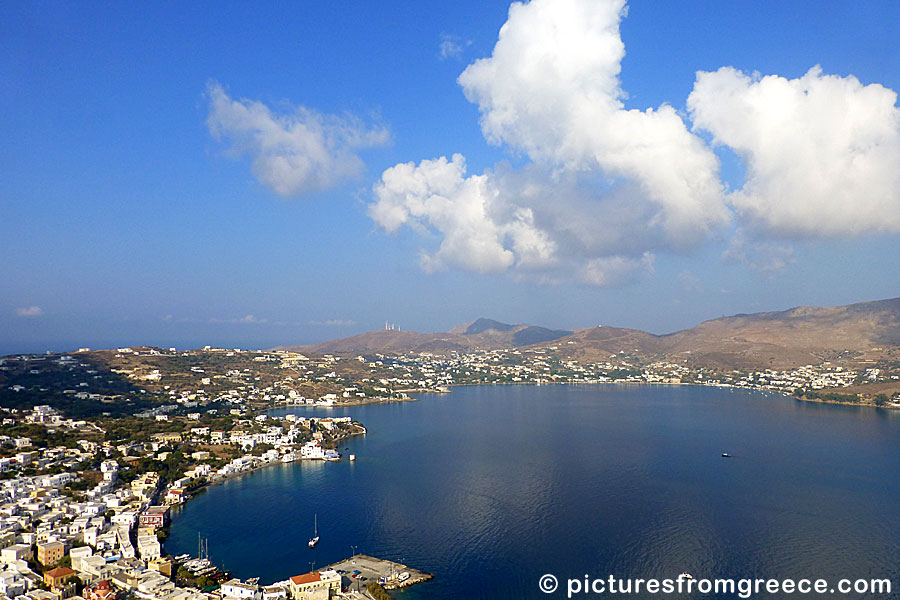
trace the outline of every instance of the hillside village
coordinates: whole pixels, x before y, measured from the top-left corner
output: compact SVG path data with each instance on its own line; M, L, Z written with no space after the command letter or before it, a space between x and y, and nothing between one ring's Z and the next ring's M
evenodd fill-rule
M204 600L236 598L276 599L326 597L341 589L326 572L300 585L291 581L264 588L229 578L206 560L167 556L162 548L169 523L169 506L184 503L205 486L264 466L302 460L340 460L335 444L348 437L365 433L365 427L348 417L301 418L291 414L279 419L262 414L250 416L241 408L229 409L229 418L217 420L218 408L175 415L174 411L130 417L149 424L177 425L173 431L105 430L96 423L66 417L47 404L28 410L2 407L2 431L15 435L0 435L0 551L0 597L21 600L136 598L166 600Z
M838 401L890 405L900 391L900 363L887 348L881 356L867 357L851 351L832 353L825 360L789 367L747 368L705 362L689 351L661 357L640 347L603 352L598 345L589 356L580 351L585 340L600 339L603 343L623 337L620 332L599 328L579 331L577 338L566 337L527 346L468 350L343 352L316 354L287 350L254 351L206 347L195 351L144 347L38 355L0 357L0 395L4 406L26 408L48 403L72 418L95 417L148 416L164 422L168 415L214 405L258 411L277 405L333 406L405 400L419 392L446 392L451 385L562 382L683 383L732 386L781 392L801 398L821 400L830 393ZM485 327L508 327L488 320L472 336L507 335Z

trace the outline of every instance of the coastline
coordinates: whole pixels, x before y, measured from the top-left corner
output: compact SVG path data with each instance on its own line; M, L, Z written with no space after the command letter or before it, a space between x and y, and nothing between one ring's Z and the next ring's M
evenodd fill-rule
M452 388L459 387L494 386L518 386L567 385L626 385L649 386L687 386L711 388L725 388L775 394L797 401L821 404L830 404L877 408L889 410L900 410L900 404L888 404L880 406L869 400L863 400L855 402L814 398L799 397L782 391L764 388L745 387L724 384L718 385L713 385L691 382L602 381L577 381L568 380L564 381L485 382L467 383L458 383L448 384L443 390L411 389L406 391L421 394L430 394L439 395L452 393ZM375 404L382 404L419 401L421 397L411 397L400 399L370 399L336 404L329 406L280 404L264 410L269 410L299 407L305 408L328 409L361 406ZM842 388L828 388L838 390Z
M280 465L291 465L305 461L313 461L322 459L304 459L298 458L293 461L286 463L279 460L266 461L252 467L224 475L218 476L214 479L209 479L201 485L191 490L187 499L179 503L168 505L171 510L179 509L187 504L195 497L199 494L205 492L209 487L222 484L232 479L251 474L269 467ZM343 441L361 435L365 435L365 431L357 433L354 433L334 441ZM342 459L336 462L345 462ZM330 462L322 460L326 463Z
M577 381L553 381L551 382L504 382L451 384L443 390L416 390L422 394L431 394L440 395L452 393L454 387L503 386L586 385L666 386L685 386L711 388L725 388L777 395L798 402L806 402L818 404L876 408L892 410L900 409L900 405L877 406L871 401L851 402L814 398L802 398L774 390L723 385L709 385L690 382L650 382L628 381L599 382ZM170 510L180 510L196 496L213 486L222 484L232 479L248 475L272 466L290 464L308 459L298 459L289 463L284 463L278 460L264 462L244 470L217 477L204 483L191 491L187 499L180 503L170 505ZM420 401L421 397L410 397L401 399L371 399L328 406L304 405L274 405L269 408L260 410L261 414L271 410L298 408L332 409L370 405ZM361 432L348 435L340 440L349 439L366 433Z
M636 422L640 423L642 413L648 418L657 418L653 410L650 413L644 412L647 408L653 409L660 408L663 410L658 415L676 415L680 414L684 420L682 424L695 422L693 420L696 416L687 411L677 412L682 408L679 404L678 398L684 398L685 402L684 407L690 408L689 400L695 399L704 406L714 407L716 414L721 410L723 415L741 414L733 411L742 411L747 408L750 408L750 414L762 420L759 422L765 422L766 417L761 416L767 414L767 409L752 410L753 405L765 407L765 403L760 403L760 400L768 399L773 408L780 414L790 419L792 423L804 423L805 414L807 415L812 414L799 408L791 408L793 403L787 403L779 402L779 397L788 398L782 394L764 393L762 397L756 396L754 392L758 393L761 390L746 390L751 393L732 393L732 390L718 389L720 390L709 390L710 394L688 388L677 388L671 387L653 386L653 384L642 384L654 387L648 387L645 391L641 391L643 388L636 389L632 386L626 387L617 385L615 386L596 386L589 384L571 388L571 392L565 392L566 388L547 388L546 392L552 395L544 397L543 407L536 408L540 415L552 414L555 410L553 407L554 402L545 402L554 398L565 398L572 397L571 394L582 397L586 401L590 402L591 398L593 394L592 390L596 389L599 397L604 394L604 387L609 393L616 394L632 394L628 397L623 396L623 408L627 411L627 415L638 418ZM433 423L429 426L430 431L434 431L435 427L440 428L439 422L435 425L435 420L430 417L446 414L444 411L448 402L452 403L449 398L444 399L438 397L428 399L438 401L436 402L426 402L421 405L417 405L415 411L402 411L395 409L385 410L377 409L373 410L371 414L366 413L372 421L374 427L378 422L382 425L377 429L380 433L379 438L383 438L386 435L392 437L389 429L382 429L387 421L393 422L393 419L389 416L395 412L404 412L403 418L407 419L397 422L397 426L406 428L411 422L420 421L424 417ZM319 490L315 485L320 485L324 488L336 488L339 482L344 485L348 483L359 484L363 482L367 482L373 479L373 474L379 469L364 468L361 472L357 472L355 478L346 479L343 475L352 469L342 468L329 471L321 471L321 477L316 477L316 481L309 480L309 484L315 484L311 487L307 488L305 479L302 481L298 479L295 483L304 485L290 488L291 489L303 490L302 495L313 496L316 498L315 502L323 502L326 498L333 501L335 496L339 497L342 492L335 492L334 496L319 496L314 494L312 490ZM878 421L876 412L869 413L868 411L853 411L837 410L833 412L825 409L817 410L813 408L813 413L821 413L836 417L821 420L821 422L836 424L843 422L847 423L849 428L855 426L856 422L854 414L858 412L864 414L866 423L873 424L876 429L878 428ZM485 408L483 401L492 396L486 395L482 397L478 391L474 390L453 390L459 392L459 401L465 402L459 406L467 408L459 418L470 418L477 419L480 412L471 410L472 407L478 407ZM368 550L369 547L376 551L371 553L377 556L385 556L397 560L401 563L406 562L402 556L410 557L410 551L403 545L410 541L398 535L399 542L392 542L389 546L392 550L386 553L380 551L384 546L373 546L371 539L367 541L362 540ZM495 397L499 398L514 399L529 394L533 391L539 392L533 388L501 388L498 384L496 387L484 389L486 394L494 393L501 394ZM180 550L184 547L184 539L190 541L190 533L197 534L190 531L186 535L183 528L191 529L194 522L194 517L185 518L177 517L173 526L173 530L181 541L178 542L177 549ZM351 533L348 537L342 527L338 527L333 532L333 537L326 537L322 539L327 543L333 539L337 545L342 548L346 545L345 538L355 544L357 543L357 533L356 529L350 528ZM423 593L428 596L432 589L439 591L443 591L447 586L445 582L452 577L457 576L457 573L446 572L442 569L438 570L432 566L429 571L436 572L440 571L438 575L438 581L433 587L423 588ZM389 532L382 530L378 530L373 534L375 539L382 539L387 541L399 532ZM711 458L704 454L699 464L705 464L705 461L713 461L712 472L716 471L720 465L717 458L718 454L713 454ZM368 517L364 512L361 514L355 509L364 504L356 503L358 504L351 503L348 505L354 509L349 511L357 515L353 518L362 522ZM601 408L595 408L591 411L598 416L598 422L608 422L609 415L605 415L605 409ZM265 488L271 475L267 475L256 479L252 487L256 488L258 484L262 484L261 489ZM652 400L654 393L658 399L670 399L670 402L666 402L667 406L661 407L656 405ZM404 443L399 445L390 445L390 452L397 453L404 453L403 447L408 445ZM247 574L259 575L264 572L256 569L254 564L254 568L249 568L245 569ZM421 557L417 557L409 562L413 564L419 563L423 565L430 565L431 563L427 561L422 561ZM860 441L861 437L857 436L852 447L865 447L865 441ZM813 429L802 429L803 434L811 436L809 439L816 439ZM495 402L495 407L488 413L492 416L496 415L503 406L510 406L507 404L502 404L500 409L496 408L497 404ZM233 488L235 494L240 495L244 495L243 484L239 484L239 488ZM426 407L423 405L440 405L438 410L418 410ZM719 480L717 476L711 476L708 482L711 485L716 485ZM226 558L228 566L237 566L238 563L232 558ZM210 499L204 499L202 504L220 504L220 502L210 502ZM761 443L765 443L766 439L754 438L751 435L751 439ZM752 428L745 424L737 427L744 427L744 430L752 432ZM742 463L727 463L728 467L736 466L740 467ZM788 437L792 434L793 428L788 427L784 429L787 431ZM805 469L809 466L804 462L796 468ZM260 522L263 528L269 527L265 519ZM636 404L627 402L628 398L632 398L636 401L640 401ZM667 438L664 443L677 442L671 438ZM304 510L312 513L314 509L304 506ZM884 441L891 437L888 433L881 438ZM840 484L837 487L838 500L840 500ZM793 457L786 457L785 462L789 464ZM274 477L280 481L282 471ZM321 523L323 515L320 508L319 517ZM790 446L790 436L786 442L788 449ZM196 511L197 514L206 512L206 509ZM295 506L288 501L284 506ZM391 489L389 488L371 488L377 491L380 489ZM442 541L444 539L436 536L436 540ZM311 552L309 558L311 561L314 556ZM215 494L221 494L222 490L217 490ZM685 463L676 462L672 464L680 465ZM176 546L170 545L170 549L176 549ZM852 470L852 461L848 461L848 462ZM232 494L226 494L221 497L232 496ZM723 506L728 509L728 501ZM211 544L216 540L210 537ZM814 419L813 423L819 422L819 419ZM487 419L486 422L490 423L493 419ZM646 401L640 399L645 397L649 399ZM850 523L847 527L852 527L854 523ZM727 448L726 444L720 446L723 448ZM201 505L197 505L196 509L200 509ZM564 535L559 538L564 541ZM708 387L722 387L720 386L705 386ZM749 449L745 454L750 455ZM448 587L452 587L453 583L451 582ZM508 439L515 439L514 435ZM382 448L381 444L377 444L379 448ZM346 553L342 553L341 556L346 556ZM386 450L384 457L388 456ZM289 482L291 478L285 477ZM452 451L453 446L448 446ZM618 431L614 427L612 431ZM717 450L720 444L716 444ZM290 471L284 471L286 475ZM246 493L251 494L250 489ZM359 568L357 565L351 568ZM675 384L664 384L667 385L677 385ZM445 399L445 403L440 401ZM364 416L360 414L360 419ZM379 455L379 459L384 458ZM228 514L227 509L224 514ZM265 534L261 530L260 534ZM413 543L417 540L413 538ZM239 570L238 574L243 574ZM438 595L436 597L446 597ZM845 429L847 432L851 429ZM188 551L186 547L184 552ZM672 391L666 392L667 389ZM426 400L423 396L422 400ZM601 468L598 472L602 472ZM320 480L325 480L324 483ZM733 409L729 407L736 407Z
M379 404L399 403L419 401L419 398L410 396L406 398L368 398L364 400L356 400L345 402L336 403L331 405L301 404L275 403L269 407L260 409L261 412L266 412L270 410L277 410L294 408L315 409L329 409L351 407ZM444 392L425 390L405 390L407 391L427 393L449 393L449 390Z

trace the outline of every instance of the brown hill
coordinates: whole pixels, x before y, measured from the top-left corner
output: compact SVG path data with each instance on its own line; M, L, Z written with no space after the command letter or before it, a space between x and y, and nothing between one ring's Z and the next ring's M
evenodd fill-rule
M835 307L798 307L783 311L739 315L706 321L693 328L666 335L656 335L637 330L604 326L569 332L528 325L510 325L482 318L447 332L426 334L413 332L377 331L309 346L283 348L318 353L371 352L389 353L420 352L438 353L525 347L555 347L562 356L584 361L606 361L611 355L623 352L652 360L670 360L720 368L786 368L819 363L826 360L860 363L887 357L900 357L900 298Z
M370 352L387 353L424 352L437 354L521 347L560 338L572 333L571 331L555 330L525 324L511 325L484 318L455 328L449 332L421 333L407 331L379 330L307 346L285 346L278 349L315 353L365 353Z
M561 352L581 360L597 360L621 351L642 355L648 358L686 361L698 365L722 368L789 368L831 360L862 362L900 355L900 298L835 307L799 307L784 311L739 315L706 321L693 328L662 336L651 335L641 331L603 327L584 330L556 342Z
M704 322L694 328L676 333L661 339L662 347L666 352L691 353L698 362L742 366L798 366L838 359L872 360L895 351L900 343L900 298L835 307L799 307L784 311L733 316Z

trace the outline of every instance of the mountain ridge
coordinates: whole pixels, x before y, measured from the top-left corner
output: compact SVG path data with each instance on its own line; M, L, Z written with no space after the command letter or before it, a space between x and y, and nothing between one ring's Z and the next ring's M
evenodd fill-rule
M623 352L654 360L677 360L705 366L728 368L788 368L840 359L874 361L886 356L900 356L900 297L831 307L798 306L784 310L755 313L743 313L703 321L694 327L666 334L658 335L635 329L607 326L599 326L568 331L527 324L512 325L483 317L456 327L447 332L423 333L403 331L380 330L306 346L282 346L277 349L324 353L360 352L396 353L415 352L443 353L520 348L555 348L563 357L583 361L598 361Z
M433 353L460 352L518 347L551 341L574 333L568 330L554 330L538 326L523 324L511 325L482 317L472 322L459 325L446 332L421 333L412 331L378 330L305 346L281 346L275 349L319 353L374 352L396 353L413 352L428 352Z

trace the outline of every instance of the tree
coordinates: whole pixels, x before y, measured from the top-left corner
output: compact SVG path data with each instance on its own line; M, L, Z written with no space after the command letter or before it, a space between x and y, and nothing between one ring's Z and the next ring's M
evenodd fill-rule
M265 443L260 443L253 448L252 453L255 456L260 456L269 450L273 449L275 447L271 444Z
M386 592L382 586L375 582L368 582L366 585L366 589L370 595L374 597L377 600L391 600L391 596Z

